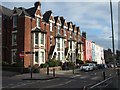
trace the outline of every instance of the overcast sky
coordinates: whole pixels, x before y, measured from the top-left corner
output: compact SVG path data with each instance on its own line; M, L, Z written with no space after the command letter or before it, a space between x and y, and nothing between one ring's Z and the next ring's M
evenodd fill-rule
M96 42L97 44L102 46L105 48L103 49L112 48L112 39L110 38L111 36L112 31L111 28L110 9L109 0L105 0L102 2L97 2L94 0L93 0L90 2L88 2L88 0L83 1L85 2L79 2L75 0L74 2L68 1L60 2L55 2L55 0L52 0L52 2L46 0L46 2L42 2L41 5L42 5L41 8L42 13L43 13L48 10L52 10L54 16L63 16L66 20L67 22L72 21L75 25L80 27L81 31L86 31L88 40ZM118 46L118 2L115 0L117 2L113 2L113 13L115 37L115 47L117 50ZM34 3L34 2L26 2L17 2L15 0L12 0L16 2L9 2L10 0L6 0L6 3L2 2L2 5L12 9L15 7L21 7L21 6L26 8L33 7ZM37 0L33 0L35 1ZM56 0L58 1L60 0Z

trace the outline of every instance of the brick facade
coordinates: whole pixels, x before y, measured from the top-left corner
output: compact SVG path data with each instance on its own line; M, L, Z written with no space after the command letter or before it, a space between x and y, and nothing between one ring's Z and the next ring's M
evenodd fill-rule
M24 63L24 67L27 68L30 64L32 61L32 64L39 64L44 63L49 60L53 58L54 55L56 55L56 60L58 59L58 55L60 52L60 57L61 61L65 61L69 59L73 60L73 57L75 61L77 56L79 60L86 60L86 50L85 52L86 47L85 42L86 38L83 34L83 36L81 36L80 28L75 25L71 22L67 22L64 18L65 17L58 17L60 16L55 17L52 15L52 11L46 11L43 15L41 12L41 4L40 2L36 2L32 8L26 9L22 7L18 8L14 8L13 10L6 9L2 11L5 12L11 12L11 14L9 15L5 13L3 13L2 18L2 47L2 52L3 60L8 62L11 63L15 63L13 62L12 61L14 56L12 51L16 51L15 56L16 54L16 62L20 63L21 61L20 56L19 58L19 53L23 51L24 53L24 59L23 57ZM17 27L12 27L14 26L13 24L14 16L17 16ZM12 45L13 39L13 35L15 32L15 35L16 45ZM30 51L37 53L35 54L26 54L26 52L32 52ZM60 48L58 48L58 42L60 38ZM38 44L36 46L36 39ZM36 38L37 36L37 32L38 34L38 38ZM43 36L45 38L42 38L42 34ZM42 42L43 44L40 43ZM36 60L39 59L38 61ZM7 28L6 26L7 24ZM83 54L84 52L84 56Z

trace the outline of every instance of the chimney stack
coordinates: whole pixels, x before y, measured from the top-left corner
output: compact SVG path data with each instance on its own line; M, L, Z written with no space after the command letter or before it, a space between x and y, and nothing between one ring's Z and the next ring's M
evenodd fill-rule
M86 37L86 32L82 32L82 35L85 39Z

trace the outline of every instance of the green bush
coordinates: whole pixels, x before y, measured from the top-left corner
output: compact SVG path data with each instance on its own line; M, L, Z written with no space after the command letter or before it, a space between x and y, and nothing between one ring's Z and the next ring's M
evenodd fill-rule
M41 68L45 68L49 65L46 63L45 64L41 64L40 67Z
M21 67L21 64L19 63L14 63L10 66L15 67Z
M77 59L76 62L76 63L80 64L84 64L85 63L81 60Z
M72 62L68 62L68 67L69 69L73 69L74 63Z
M55 67L55 61L51 60L48 62L49 67Z
M32 68L32 72L35 73L39 73L40 71L38 67L34 66Z
M10 64L8 62L4 61L2 61L2 66L10 66Z
M52 60L48 61L49 68L50 67L60 66L61 64L62 63L58 60Z

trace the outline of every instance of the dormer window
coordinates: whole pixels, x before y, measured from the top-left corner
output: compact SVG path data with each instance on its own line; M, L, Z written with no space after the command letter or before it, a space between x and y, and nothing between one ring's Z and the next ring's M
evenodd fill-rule
M14 15L13 18L13 28L16 28L17 26L17 15Z
M40 19L41 18L37 17L37 27L40 28Z

